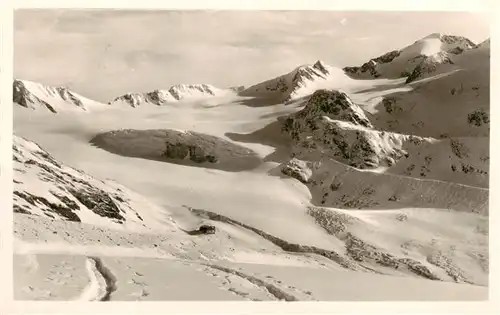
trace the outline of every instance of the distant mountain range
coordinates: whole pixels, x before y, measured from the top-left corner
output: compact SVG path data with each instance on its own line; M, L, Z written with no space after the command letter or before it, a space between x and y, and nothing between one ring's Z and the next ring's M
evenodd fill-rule
M406 84L427 77L434 73L438 73L440 68L453 69L458 69L457 61L461 56L469 51L479 49L489 49L489 39L482 43L477 45L465 37L446 35L435 33L421 39L402 49L389 52L381 56L371 59L362 65L355 67L346 67L342 69L330 66L319 60L311 65L302 65L288 73L248 87L239 86L223 89L207 84L178 84L165 89L159 89L148 92L130 92L115 98L106 104L88 99L64 87L53 87L25 80L14 79L14 102L24 107L34 109L40 108L55 113L62 110L88 111L93 108L119 104L136 107L146 104L159 106L165 104L183 101L199 100L227 95L234 95L263 98L268 98L282 102L287 102L307 96L312 95L316 90L324 88L334 88L340 83L345 84L357 79L397 78L406 77Z

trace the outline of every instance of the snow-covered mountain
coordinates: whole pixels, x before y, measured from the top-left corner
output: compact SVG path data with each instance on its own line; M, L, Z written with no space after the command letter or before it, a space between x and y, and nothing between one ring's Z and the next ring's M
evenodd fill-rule
M13 83L13 101L21 106L32 109L39 109L56 113L60 111L88 111L94 108L105 106L104 104L86 98L72 91L65 87L60 86L56 87L49 86L34 82L25 80L19 80L15 79Z
M117 104L125 104L132 107L136 107L144 104L161 105L165 103L177 102L182 100L186 101L190 101L226 95L229 93L235 93L234 89L220 89L211 85L203 84L177 84L165 90L156 90L144 93L128 93L118 97L108 103L112 105Z
M482 136L489 136L490 76L490 48L486 42L476 48L465 51L460 55L454 57L453 64L441 64L437 66L431 64L432 73L425 71L426 66L418 66L408 79L412 79L410 83L412 90L403 92L387 93L382 97L376 107L371 120L377 129L415 135L428 136L436 138Z
M294 144L294 156L300 157L316 155L317 160L325 156L333 158L346 164L359 168L374 168L384 166L391 166L407 154L405 147L425 141L431 141L423 138L375 130L363 111L358 105L354 104L347 94L336 90L318 90L310 98L303 109L295 114L288 116L283 125L283 130L290 135Z
M80 171L67 166L57 160L35 143L14 135L13 140L14 186L14 212L39 216L59 220L87 223L106 226L111 226L115 228L148 229L159 227L166 229L169 225L159 225L160 219L154 212L160 213L159 208L145 199L115 182L98 180Z
M329 86L333 84L342 85L351 80L340 69L330 66L319 60L312 65L306 65L298 67L289 73L277 77L257 84L249 87L242 91L240 95L275 99L286 102L312 94L315 90Z
M385 172L419 178L442 180L482 187L488 187L489 162L489 138L447 138L441 139L392 132L385 129L377 130L369 119L377 116L370 115L352 101L346 93L335 90L318 90L309 98L304 108L282 120L282 129L291 139L293 157L310 161L318 161L329 158L360 169L376 169L382 167ZM439 124L437 117L435 124ZM294 167L286 169L291 171ZM429 118L428 123L433 123Z
M477 46L463 37L433 34L401 50L389 52L348 73L319 61L245 89L241 85L222 90L208 85L177 85L164 90L123 95L106 104L106 112L91 111L84 115L44 115L43 111L88 110L92 102L66 89L16 80L14 100L21 106L43 110L19 110L14 117L13 165L14 169L14 289L16 299L101 301L218 300L403 300L486 299L489 273L489 39ZM255 101L268 106L240 106ZM395 80L356 80L377 78L399 78ZM180 106L160 106L179 102Z
M453 62L453 57L476 47L475 43L464 37L434 33L425 37L402 49L389 52L383 55L369 60L361 66L349 67L345 67L344 70L350 77L358 79L389 78L409 77L414 70L418 66L427 70L439 64L448 64Z

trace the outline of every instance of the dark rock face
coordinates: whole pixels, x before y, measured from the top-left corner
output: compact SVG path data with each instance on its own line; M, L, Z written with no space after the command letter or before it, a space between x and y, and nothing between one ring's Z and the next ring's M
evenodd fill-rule
M34 207L45 206L49 209L48 212L51 212L64 218L67 220L77 222L81 222L80 218L73 210L79 210L78 206L69 207L63 203L59 204L48 201L46 198L34 195L27 192L14 191L14 195L22 199ZM20 208L19 206L16 207ZM53 217L52 215L49 216Z
M311 167L311 163L299 160L294 158L284 165L281 169L282 173L286 175L294 178L306 184L308 183L312 175Z
M442 35L441 37L441 41L448 44L461 43L465 43L468 49L472 49L476 47L477 45L467 38L466 37L450 35Z
M199 163L209 162L210 163L215 163L219 160L215 155L211 154L206 154L202 148L198 146L194 145L179 143L172 144L167 142L166 145L166 149L164 154L167 158L183 160L188 159L194 162Z
M198 228L198 231L203 234L215 234L216 230L215 226L211 225L203 225Z
M312 67L318 70L325 75L326 75L330 73L326 66L322 61L318 60Z
M484 124L489 124L490 122L489 116L487 112L481 109L471 112L468 116L468 123L470 124L478 127L483 125Z
M373 59L375 62L380 63L388 63L392 61L397 57L400 56L401 52L400 50L394 50L387 53Z
M313 120L321 116L326 116L332 119L349 122L366 127L373 127L367 118L362 109L357 105L353 103L346 93L335 90L326 90L317 90L308 100L304 109L295 115L295 117L290 116L291 119L300 119Z
M391 62L401 54L401 50L393 50L378 57L371 59L360 67L346 67L342 69L348 74L355 75L363 74L367 73L374 78L380 77L380 73L377 70L377 64L382 64Z
M121 224L127 222L126 213L140 219L140 215L130 207L126 193L119 189L109 186L105 182L99 181L77 170L65 166L56 160L52 156L32 142L14 136L13 152L14 168L14 211L18 213L38 215L44 215L54 219L58 219L81 222L81 214L87 211L104 218L109 218L113 223ZM27 175L31 186L34 182L35 188L25 184L23 179Z
M72 189L68 191L82 204L93 212L102 217L106 217L110 218L115 219L119 222L126 220L120 213L120 209L113 200L107 193L102 190L95 188L91 188L87 189L75 190Z

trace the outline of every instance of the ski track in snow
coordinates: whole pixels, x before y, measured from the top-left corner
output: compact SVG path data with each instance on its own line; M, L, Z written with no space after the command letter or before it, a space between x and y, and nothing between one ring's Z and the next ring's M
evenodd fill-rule
M86 269L90 280L89 284L79 297L77 300L80 301L109 301L113 292L116 291L116 279L112 273L105 267L101 259L96 257L87 257L86 264Z
M306 292L292 286L288 286L288 290L283 289L277 285L263 280L253 275L247 274L235 269L213 264L202 264L209 268L216 271L210 274L216 277L221 276L217 272L218 271L228 275L233 275L249 282L261 290L266 292L272 300L285 301L289 302L291 301L310 300L314 300L310 292ZM241 292L231 287L226 288L226 289L247 299L252 299L249 293ZM291 294L290 290L296 291L307 298ZM225 277L228 281L227 285L231 284L227 276ZM282 284L282 280L276 280L276 282ZM272 276L268 276L269 280L274 278Z

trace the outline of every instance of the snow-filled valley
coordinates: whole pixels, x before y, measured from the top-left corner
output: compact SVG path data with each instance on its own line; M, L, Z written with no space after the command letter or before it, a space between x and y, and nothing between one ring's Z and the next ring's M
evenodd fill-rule
M14 137L13 146L14 188L14 291L16 300L131 301L219 300L267 301L484 300L488 299L489 247L489 40L479 46L462 37L433 34L405 48L373 59L361 67L334 68L321 61L296 68L287 74L244 88L219 88L206 84L181 84L161 90L128 93L106 102L93 101L69 90L22 80L14 80Z

